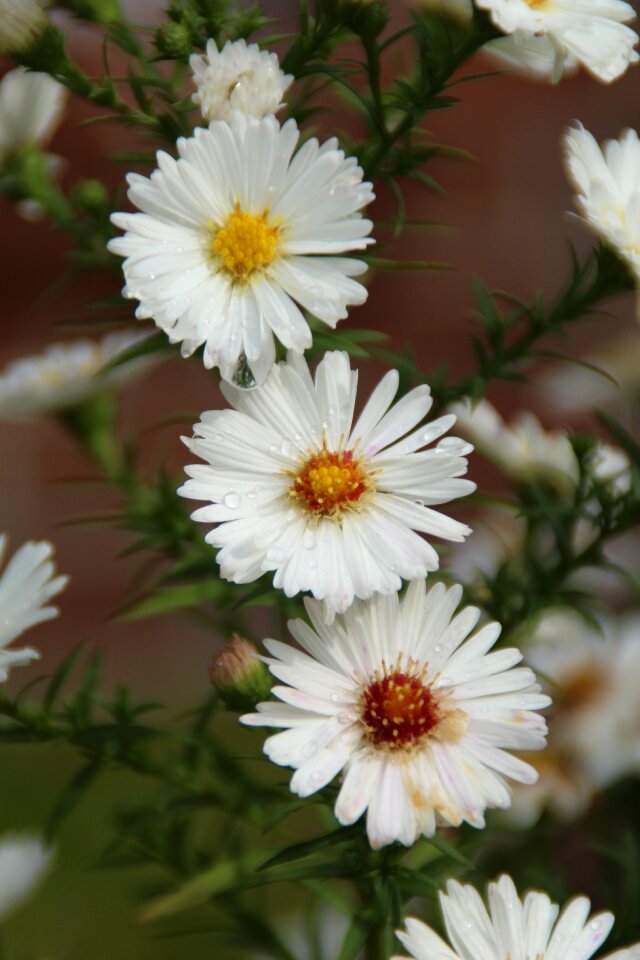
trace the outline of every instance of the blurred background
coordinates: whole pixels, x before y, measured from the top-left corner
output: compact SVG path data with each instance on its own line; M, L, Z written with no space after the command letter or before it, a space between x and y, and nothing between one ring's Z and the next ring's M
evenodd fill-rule
M378 272L371 278L368 302L350 314L348 325L390 331L396 348L409 342L425 370L446 362L455 374L468 369L472 278L527 298L540 288L552 296L568 276L568 239L585 252L593 240L571 214L572 196L563 171L560 142L565 129L578 119L600 140L618 135L624 127L640 127L640 70L632 68L613 88L600 85L582 72L553 87L504 73L460 85L460 104L427 118L433 140L469 151L471 161L433 161L428 172L443 186L442 194L407 185L406 200L411 218L441 221L442 228L409 228L397 239L388 227L375 228L381 256L444 261L454 269L429 272ZM169 700L175 709L206 695L208 662L223 639L183 619L163 617L126 625L109 619L122 602L139 558L115 559L130 541L128 534L90 523L68 525L79 516L107 513L115 501L59 426L44 419L17 424L0 422L0 528L10 534L12 550L26 540L48 538L55 543L59 570L72 578L60 601L61 616L28 637L44 657L30 672L35 677L82 640L106 653L106 682L128 681L139 699ZM102 845L100 817L140 788L140 780L115 772L107 784L98 783L63 829L58 879L49 881L35 903L14 916L4 932L10 957L80 959L90 950L96 960L184 957L185 950L225 957L203 938L157 940L154 931L131 923L130 901L139 891L135 877L90 869ZM70 275L65 238L45 224L24 221L6 201L0 200L1 365L69 335L95 335L87 302L114 290L112 277ZM189 456L179 440L202 410L219 405L219 392L198 359L189 361L164 360L122 389L119 418L123 434L142 443L150 469L160 463L177 476ZM37 827L47 813L52 795L72 773L77 760L62 747L0 748L0 829ZM66 186L83 177L97 177L115 186L123 182L127 167L109 162L110 154L131 144L128 134L112 122L81 126L97 110L72 97L64 120L49 149L62 158ZM612 316L579 326L565 350L581 355L624 335L640 361L640 332L635 325L632 298L611 305ZM505 416L524 407L536 409L546 425L591 426L590 422L556 410L534 385L503 387L489 395ZM100 38L95 31L69 18L64 20L71 55L89 72L100 69ZM125 0L132 21L152 24L161 20L163 4L149 0ZM296 3L264 1L265 12L278 21L277 33L295 29ZM409 44L389 58L390 75L410 70L413 52ZM349 120L331 113L313 120L321 139ZM374 221L392 217L392 199L382 191L372 211ZM391 0L392 27L400 27L408 15L404 0ZM495 70L495 63L479 56L464 73ZM383 367L371 362L361 376L373 384ZM176 417L183 420L149 431L149 424ZM471 474L482 486L484 474L471 459ZM13 682L23 686L30 673L22 670ZM257 638L265 625L258 619L252 624Z

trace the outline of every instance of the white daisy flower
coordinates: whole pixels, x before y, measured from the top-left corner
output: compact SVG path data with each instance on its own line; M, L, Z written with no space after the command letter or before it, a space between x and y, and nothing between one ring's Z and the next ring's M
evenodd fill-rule
M510 817L520 826L531 826L546 807L558 818L572 819L584 812L594 795L625 776L640 773L640 704L636 695L640 672L640 616L636 614L602 620L600 633L574 611L556 611L546 615L537 627L533 641L526 645L526 658L538 673L546 677L555 704L549 719L549 741L546 751L530 759L540 774L537 784L528 791L516 791Z
M565 165L568 177L577 192L576 204L582 216L594 233L615 250L628 265L637 285L640 286L640 144L636 131L629 129L623 132L618 140L605 141L601 148L588 130L580 125L567 131L564 140ZM640 317L640 301L637 311Z
M179 491L180 495L213 503L194 512L194 520L219 524L205 539L216 548L223 578L245 584L272 570L274 586L291 596L307 590L334 610L344 611L355 598L399 591L403 579L419 578L438 568L438 553L419 533L462 542L471 529L431 508L473 491L476 484L463 478L471 445L457 438L444 438L429 452L420 448L441 437L456 421L451 414L419 427L431 405L428 386L419 386L391 407L399 382L397 370L385 374L354 424L357 377L345 352L328 352L318 366L314 381L304 360L292 353L289 362L276 365L264 386L248 391L224 385L223 392L235 409L203 413L192 440L184 439L191 451L209 463L185 468L190 478Z
M273 116L258 119L235 112L229 123L216 121L207 129L197 129L193 137L178 140L179 160L159 152L157 169L150 178L129 174L129 198L143 213L112 215L113 222L128 233L110 242L108 249L127 258L123 266L126 279L125 296L140 300L137 317L154 319L173 343L182 342L182 354L188 356L204 343L204 366L218 366L228 381L244 357L257 382L264 381L275 358L274 334L286 347L301 353L312 344L311 331L297 303L333 328L347 313L348 305L364 303L368 291L352 278L366 271L364 262L334 255L365 248L374 241L367 236L373 226L359 211L373 199L371 184L362 182L362 171L353 158L346 158L333 138L321 146L316 139L307 140L294 155L300 132L292 119L281 127Z
M295 768L290 790L304 798L323 788L341 771L345 772L335 807L336 818L343 825L353 824L367 811L366 827L371 847L378 848L396 841L408 846L420 835L433 836L438 823L457 827L464 821L483 828L486 807L508 808L512 798L504 777L530 784L538 777L531 766L506 751L543 748L547 724L535 711L548 705L530 668L513 669L523 656L517 649L506 649L487 655L500 633L500 624L490 622L468 639L481 613L471 606L453 616L463 594L460 585L447 589L439 582L426 593L424 580L412 581L403 600L396 594L357 603L330 626L324 624L321 603L304 601L314 629L297 619L288 628L305 652L272 639L264 642L272 657L265 659L273 675L289 685L271 688L283 703L259 703L258 712L240 718L245 724L286 728L265 741L264 751L274 763Z
M20 53L28 49L43 31L47 24L47 19L43 11L44 3L39 0L0 0L0 54L15 54Z
M45 876L51 864L52 852L39 838L26 836L10 835L0 839L0 920L2 920L28 898Z
M123 352L149 336L148 331L128 331L109 334L98 341L78 340L50 345L43 353L12 361L0 374L0 419L15 419L57 412L83 402L101 390L118 382L138 368L142 360L103 372L103 368Z
M56 607L48 605L50 600L64 589L68 582L68 576L55 576L55 566L51 559L54 548L48 541L25 543L12 557L0 576L0 683L7 680L10 668L25 665L40 657L39 653L33 649L7 650L8 646L27 630L40 623L55 618L59 612ZM0 565L3 560L7 542L6 534L0 536Z
M8 155L17 149L28 144L46 145L59 123L66 103L67 93L64 87L46 74L28 71L23 67L17 67L4 75L0 81L0 166ZM0 23L2 17L0 0Z
M588 960L606 939L614 923L613 914L605 912L590 916L590 901L582 895L568 902L561 913L559 907L544 893L532 890L521 900L510 876L503 875L496 881L488 885L488 911L475 887L448 880L446 893L440 893L440 902L449 944L419 919L406 918L406 931L398 931L397 936L410 955L418 960L467 960L472 957L484 960ZM638 960L640 956L640 943L609 955L608 960ZM406 960L400 956L391 960Z
M483 399L475 404L468 400L452 405L450 409L456 415L460 431L471 439L480 451L502 468L507 474L519 480L530 480L542 477L562 488L574 488L579 476L579 465L569 439L563 432L545 430L532 412L521 412L508 426L503 420L499 413L488 401Z
M531 37L538 36L547 37L553 48L556 62L553 71L553 79L559 79L568 64L579 63L602 82L610 82L620 77L631 63L637 62L639 56L634 47L638 40L637 34L625 24L636 16L632 5L622 0L475 0L477 7L488 11L492 20L504 33Z
M207 42L205 55L192 54L189 62L197 90L192 99L200 106L203 117L208 122L215 120L229 121L234 110L259 118L277 112L283 105L284 94L293 81L293 76L284 74L280 68L277 54L261 50L256 43L247 45L245 40L227 41L220 52L212 38Z

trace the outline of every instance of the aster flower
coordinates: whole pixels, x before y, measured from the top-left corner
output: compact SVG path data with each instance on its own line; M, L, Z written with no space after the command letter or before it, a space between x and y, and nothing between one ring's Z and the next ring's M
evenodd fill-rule
M561 913L558 906L544 893L532 890L521 900L510 876L502 875L497 881L488 885L488 912L475 887L448 880L446 893L440 893L440 902L447 934L451 946L420 920L413 918L406 919L406 931L398 931L397 936L410 955L418 960L464 960L478 957L487 960L588 960L606 939L615 920L611 913L605 912L590 916L590 901L582 895L568 902ZM637 960L640 955L640 943L609 955L608 960ZM399 956L392 960L406 960Z
M516 790L510 817L518 826L531 826L546 807L560 819L572 819L585 811L595 794L624 777L640 772L640 705L636 694L640 672L640 617L636 614L601 619L599 632L574 611L555 611L543 617L526 649L527 661L547 679L555 703L549 719L549 744L543 753L530 758L540 775L538 782L529 790Z
M474 442L480 451L499 466L504 472L520 481L545 480L562 491L572 490L579 480L579 464L568 436L562 432L545 430L532 412L522 412L507 426L496 409L485 399L474 405L468 400L450 406L457 417L459 430ZM630 486L630 466L628 458L621 449L599 442L593 449L589 462L592 478L598 482L611 484L618 493L624 493Z
M0 166L8 155L15 150L28 144L45 145L55 130L60 120L66 103L67 93L64 87L46 74L28 71L23 67L17 67L4 75L0 81ZM0 0L0 23L2 19L2 0Z
M637 62L639 54L634 48L639 36L626 23L636 16L632 6L623 0L531 0L475 0L477 7L487 10L494 24L505 33L523 39L538 36L548 38L555 55L553 79L560 79L567 65L580 64L602 82L610 82L620 77L631 63Z
M44 3L39 0L0 0L0 54L18 54L28 49L40 35L47 25L47 19L43 9Z
M374 849L396 841L408 846L420 835L433 836L437 824L483 826L486 807L508 808L511 794L504 777L530 784L537 778L533 768L506 751L542 748L547 725L535 711L549 704L528 668L513 669L523 655L513 648L487 655L499 636L500 624L489 623L469 638L481 612L472 606L453 616L462 596L462 587L437 584L426 593L424 580L414 580L401 600L397 594L356 603L330 626L324 624L322 605L311 600L304 601L313 629L299 619L288 626L304 652L272 639L264 642L272 657L265 659L273 675L288 685L271 689L283 703L259 703L258 712L240 718L244 724L285 728L265 741L265 753L274 763L295 768L290 790L304 798L323 788L342 770L345 776L334 809L341 825L353 824L367 811L367 834Z
M637 286L640 286L640 144L636 131L629 129L623 132L618 140L608 140L600 147L590 132L580 125L567 131L564 140L565 164L568 177L577 192L576 205L582 216L594 233L615 250L628 266Z
M359 211L373 199L371 184L362 182L362 172L353 158L346 158L333 138L321 146L311 138L294 154L300 131L291 119L282 128L273 116L258 119L235 112L229 123L216 121L206 129L197 129L193 137L178 140L179 160L159 152L157 169L150 178L129 174L129 198L143 213L112 215L113 222L128 233L110 242L109 250L124 256L125 296L140 300L137 317L152 317L174 343L181 342L183 355L188 356L204 343L204 366L219 366L224 378L231 381L239 363L246 361L256 381L264 381L275 358L274 335L288 348L300 353L312 345L311 331L297 303L333 328L347 313L347 305L364 303L367 289L351 278L366 271L364 262L334 255L367 247L372 224Z
M185 468L190 478L179 491L180 495L212 502L193 513L194 520L219 524L205 539L220 550L217 557L223 577L237 583L248 583L273 570L275 586L291 597L305 590L342 612L356 598L397 591L404 580L423 576L439 567L437 551L415 531L460 542L471 532L467 526L430 508L473 491L476 485L463 478L471 445L456 438L444 438L428 452L420 448L442 436L456 420L451 414L419 427L431 404L428 386L419 386L391 407L399 382L398 371L387 372L354 424L357 378L346 353L329 352L318 366L314 382L305 361L293 353L288 363L275 365L265 385L249 392L224 384L223 393L236 410L204 412L187 447L208 463Z
M259 118L277 112L283 105L283 97L294 78L281 71L277 54L261 50L256 43L248 45L244 39L228 41L219 52L214 39L208 39L205 55L192 54L189 62L197 90L192 99L200 106L203 117L208 122L215 120L229 121L234 110Z
M6 835L0 841L0 920L2 920L27 899L42 880L50 867L52 854L40 839L35 837Z
M11 667L25 665L39 657L39 652L29 648L11 650L5 649L29 628L56 617L59 611L56 607L48 605L50 600L64 589L68 581L66 576L55 576L55 566L51 559L54 547L48 542L26 542L13 556L0 576L0 683L6 681ZM6 534L0 536L0 565L3 559L7 542Z
M11 362L0 374L0 419L15 419L57 412L81 403L101 390L118 382L139 367L139 361L106 371L102 369L126 350L148 337L148 331L110 333L98 341L79 340L51 345L41 354L22 358Z

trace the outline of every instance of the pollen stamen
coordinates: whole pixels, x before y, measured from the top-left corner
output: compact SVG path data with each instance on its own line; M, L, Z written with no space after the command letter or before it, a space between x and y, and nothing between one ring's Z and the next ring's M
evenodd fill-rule
M212 260L237 281L245 281L271 263L276 255L280 232L279 227L268 222L268 208L258 215L243 211L238 202L234 210L221 227L211 226L212 235L210 250Z

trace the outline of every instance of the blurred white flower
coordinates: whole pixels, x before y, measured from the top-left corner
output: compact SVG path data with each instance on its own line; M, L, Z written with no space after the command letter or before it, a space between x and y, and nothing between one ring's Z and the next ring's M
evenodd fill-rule
M551 411L566 413L579 412L601 407L614 408L625 408L631 400L640 399L640 332L637 327L627 326L622 333L613 336L581 357L582 364L563 363L542 374L539 383L539 399ZM602 370L607 376L596 371Z
M543 480L563 491L572 489L579 480L579 463L567 435L558 431L545 430L533 413L527 411L519 413L509 425L505 423L496 409L484 399L475 404L468 400L451 405L450 410L456 415L459 432L473 441L478 450L494 462L508 475L519 481L532 481ZM593 478L602 483L611 483L615 493L625 493L631 485L629 457L621 450L605 443L597 443L587 461Z
M208 122L215 120L229 120L234 110L259 118L277 112L283 105L283 97L294 78L284 74L280 68L277 54L261 50L256 43L248 45L244 39L228 41L219 52L214 40L208 39L205 55L192 54L189 62L197 90L192 99L200 106L203 117Z
M0 166L9 154L20 147L30 144L45 146L59 123L66 104L67 92L65 88L46 74L28 71L25 67L17 67L4 75L0 81ZM0 0L0 24L2 21L2 0Z
M468 607L456 613L463 587L446 588L441 582L427 591L425 580L413 580L401 600L397 594L356 603L328 627L320 602L304 600L312 628L299 619L288 626L304 652L276 640L264 640L271 657L265 660L274 676L288 685L271 689L281 702L269 701L258 705L258 712L240 718L247 725L283 728L265 741L264 751L274 763L295 768L290 787L299 796L307 798L344 773L334 812L341 825L352 825L366 813L366 830L373 849L392 843L413 844L420 835L433 836L438 825L459 826L464 820L476 828L484 828L486 808L508 808L512 798L507 779L529 784L537 778L532 768L509 751L542 749L547 725L537 711L549 705L530 668L515 668L523 657L518 649L503 649L489 654L500 633L500 624L488 623L472 634L481 614L478 608Z
M407 951L417 960L506 960L588 960L607 938L614 922L613 914L605 912L590 916L590 900L581 896L569 901L562 911L544 892L531 891L521 900L511 877L504 875L488 886L488 912L475 887L449 880L446 886L447 892L439 895L447 935L451 946L422 921L407 917L405 930L396 933ZM640 956L640 943L610 955L606 960L638 960ZM399 956L391 960L406 960Z
M204 412L187 446L207 463L186 467L190 479L178 490L182 496L210 502L191 514L196 521L218 524L205 538L215 548L223 577L237 583L250 583L271 570L274 586L290 596L306 591L327 602L327 611L343 611L357 598L397 592L405 580L421 577L438 568L439 558L434 546L420 534L461 542L471 531L467 526L432 508L472 492L476 484L463 478L471 445L455 437L443 437L456 420L451 414L420 426L432 403L428 386L418 386L393 405L399 382L398 372L390 370L376 387L358 418L354 417L358 379L345 352L327 352L312 376L304 359L292 353L288 362L275 365L266 383L250 391L224 385L223 393L235 409Z
M52 559L54 548L50 542L26 542L16 552L0 575L0 683L6 681L12 667L25 665L41 656L38 652L29 648L14 650L7 649L18 637L33 626L58 616L58 609L48 604L51 599L62 591L69 581L67 576L55 576L55 566ZM6 534L0 536L0 566L3 560L7 543Z
M617 140L608 140L600 147L590 132L579 124L566 132L564 139L565 164L569 180L577 192L576 204L582 216L596 235L615 250L628 265L637 285L640 285L640 143L636 130L626 129ZM638 308L640 316L640 300Z
M505 33L516 37L516 41L521 43L532 37L543 37L549 41L554 55L552 79L558 80L568 68L578 62L602 82L610 82L620 77L631 63L636 63L640 55L634 48L638 40L637 34L625 24L636 16L632 6L623 0L535 0L475 0L477 7L488 11L493 22Z
M475 580L481 575L493 576L502 562L520 549L524 538L524 523L514 510L509 508L501 509L496 508L484 511L473 519L472 533L464 545L458 545L446 554L446 561L442 564L453 579L466 584Z
M0 922L27 899L42 880L50 867L53 852L38 838L18 835L6 835L0 839Z
M586 809L594 794L627 775L640 773L640 700L637 695L640 678L640 613L601 619L601 634L574 611L553 611L544 616L524 650L526 660L546 682L545 686L554 700L548 720L549 736L546 751L529 758L540 774L538 782L526 791L516 789L509 816L517 825L530 826L546 807L556 816L566 819L576 817Z
M321 145L312 137L294 154L300 131L292 119L281 127L273 115L259 119L234 112L229 123L215 120L207 129L196 129L193 137L178 139L179 160L161 152L157 156L159 168L148 177L129 174L129 199L142 213L116 213L111 220L127 233L109 242L109 250L124 257L125 296L139 300L138 318L153 318L173 343L181 342L183 355L188 356L204 343L204 362L207 367L219 366L223 377L232 382L239 366L247 365L256 382L264 382L275 360L274 334L284 346L300 354L312 344L311 330L297 303L331 327L347 315L347 306L365 302L367 289L352 278L366 271L364 261L336 255L365 248L374 241L368 236L373 224L362 217L361 209L373 200L372 184L362 181L362 171L355 159L346 157L334 138Z
M310 917L308 909L295 911L274 917L273 924L276 933L294 957L298 960L335 960L339 955L342 944L349 925L349 918L330 905L321 904ZM251 952L250 956L256 960L273 960L273 952ZM362 955L360 950L353 959L357 960Z
M47 24L47 19L43 9L46 4L40 0L0 0L0 54L15 54L20 53L28 49L43 31Z
M43 353L12 361L0 373L0 419L17 419L57 412L83 402L103 389L113 385L130 375L146 360L137 361L103 372L103 368L125 351L149 336L149 331L128 331L108 334L98 341L80 340L59 343L47 347Z

